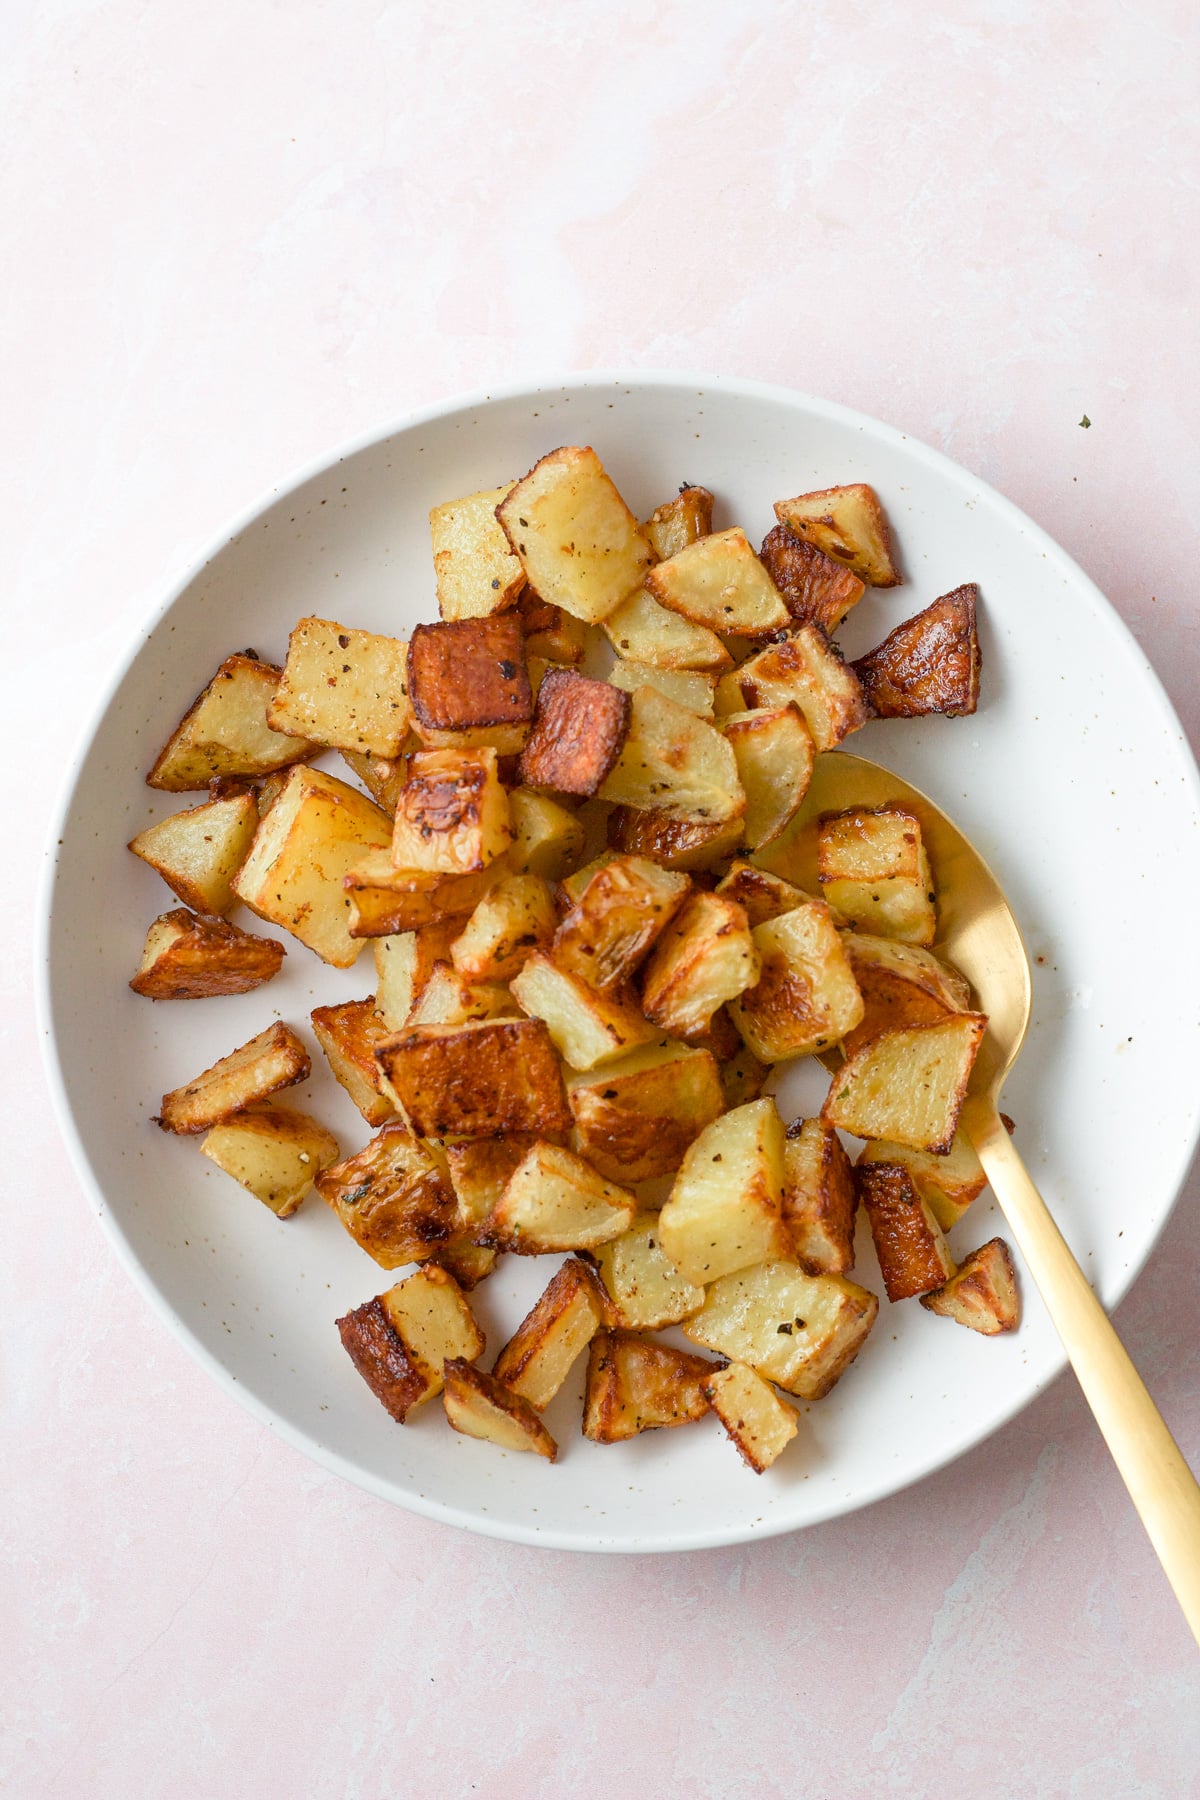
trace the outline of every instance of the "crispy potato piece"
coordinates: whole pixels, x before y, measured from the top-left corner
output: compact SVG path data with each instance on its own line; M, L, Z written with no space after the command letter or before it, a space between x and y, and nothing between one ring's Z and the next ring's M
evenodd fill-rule
M507 851L513 835L507 794L499 779L496 751L486 745L473 748L430 750L412 756L410 776L398 800L390 855L395 869L462 875L481 871Z
M657 1036L655 1027L645 1019L632 994L619 987L600 993L540 951L533 952L511 984L512 993L524 1011L534 1019L543 1020L557 1049L571 1069L588 1070L614 1059Z
M688 1036L686 1042L693 1047L706 1049L720 1062L727 1061L744 1047L742 1039L726 1007L721 1007L711 1018L702 1031Z
M501 487L474 493L430 509L430 526L439 611L442 619L451 621L480 618L504 611L516 603L525 585L525 575L496 517L496 509L511 489L511 483Z
M729 1005L735 1023L758 1059L770 1063L819 1052L838 1042L862 1020L863 1004L840 936L826 907L820 900L807 900L789 912L755 928L752 937L762 968L758 982Z
M651 687L705 720L711 721L714 716L715 677L703 671L686 669L668 669L618 658L609 672L609 681L631 695L640 687Z
M940 1155L915 1149L887 1140L875 1140L866 1144L858 1159L859 1164L879 1162L899 1165L906 1169L918 1192L927 1203L943 1231L950 1231L988 1184L987 1178L972 1145L960 1128L955 1134L949 1151Z
M978 704L981 658L976 620L977 584L968 583L935 600L931 605L896 627L882 643L852 664L876 716L884 718L925 716L940 713L956 717L975 713Z
M656 508L643 528L657 558L661 561L671 558L688 545L711 533L714 497L705 487L683 485L675 497Z
M288 1025L279 1021L210 1067L191 1082L163 1095L160 1115L155 1121L162 1129L182 1134L202 1132L278 1091L308 1078L312 1064L304 1045Z
M361 1376L392 1417L402 1424L416 1407L442 1391L444 1364L449 1360L473 1361L483 1353L485 1340L455 1279L438 1265L426 1264L383 1294L336 1321L342 1343Z
M480 1242L525 1255L590 1249L620 1235L629 1225L637 1209L634 1197L622 1188L604 1179L585 1159L564 1148L539 1141L529 1151L508 1182L500 1198L477 1234Z
M865 1004L862 1022L844 1037L842 1047L847 1058L880 1031L937 1022L953 1013L970 1009L970 988L962 976L921 947L894 940L851 931L843 936L844 949Z
M891 1139L914 1148L941 1153L951 1148L970 1073L987 1025L986 1015L962 1012L936 1024L882 1033L864 1045L836 1076L820 1114L826 1123L866 1139Z
M479 743L490 744L500 755L521 750L533 717L533 700L525 658L525 641L519 617L511 612L487 617L420 625L414 629L408 652L408 679L416 733L429 745L463 748Z
M347 1093L368 1124L378 1127L393 1116L394 1108L390 1099L382 1092L380 1071L374 1057L375 1045L389 1035L388 1027L376 1011L374 997L317 1008L310 1015L314 1033L325 1054L335 1078Z
M561 1388L576 1360L605 1323L605 1302L594 1273L584 1262L572 1257L560 1267L537 1302L499 1354L492 1374L495 1379L538 1411L543 1411Z
M716 822L703 822L676 818L661 810L619 806L613 809L608 821L608 841L616 851L647 856L666 868L689 872L707 870L718 864L740 845L742 834L742 819L738 817Z
M610 684L577 674L573 670L551 668L539 686L534 727L520 759L520 782L534 789L547 788L559 793L587 796L596 793L616 763L629 732L633 709L632 699Z
M777 524L766 536L760 550L760 558L780 593L793 621L815 625L831 636L865 592L865 584L853 571L828 556L805 538L796 536L783 525Z
M821 819L818 842L818 879L824 894L852 923L876 935L918 945L930 945L937 935L937 916L932 874L918 819L904 808L894 806L875 809L855 808Z
M585 835L583 825L572 813L551 798L519 786L509 793L513 841L509 854L510 865L514 874L539 876L549 882L560 880L584 853Z
M767 635L790 625L790 615L777 589L740 526L695 541L647 572L644 586L661 606L713 631L752 637Z
M420 741L411 735L406 740L406 751L393 758L372 756L342 747L339 752L346 764L362 783L373 800L389 815L394 816L399 794L408 778L408 755L411 749L420 748Z
M351 907L350 935L355 938L382 937L456 921L451 938L458 935L471 912L489 890L509 872L507 853L494 859L484 869L464 875L447 875L427 870L397 870L392 864L390 850L375 850L360 858L342 880Z
M325 745L389 759L397 757L408 734L411 713L406 678L407 645L399 639L352 628L340 623L311 616L301 619L292 631L284 670L266 714L272 730Z
M425 1146L414 1138L402 1122L387 1123L360 1152L318 1175L316 1188L355 1240L385 1270L430 1259L452 1236L456 1223L456 1201L444 1169Z
M729 1437L750 1468L760 1474L773 1464L797 1433L798 1419L794 1408L781 1401L767 1382L745 1363L732 1363L708 1378L703 1385L705 1396L720 1419Z
M568 1099L575 1118L579 1148L601 1173L623 1183L640 1182L675 1173L695 1136L723 1112L724 1100L716 1062L710 1051L670 1042L641 1048L598 1071L568 1077Z
M374 939L373 951L377 981L375 1009L390 1034L404 1028L414 998L417 951L417 934L414 930Z
M773 1099L767 1098L737 1108L710 1124L690 1145L660 1216L660 1244L685 1279L703 1286L726 1274L788 1252L790 1243L781 1213L784 1172L784 1129Z
M995 1237L968 1255L958 1270L944 1286L921 1295L921 1304L932 1312L949 1318L984 1335L996 1335L1016 1330L1020 1320L1020 1298L1010 1252L1004 1240Z
M928 1292L946 1283L955 1274L955 1265L937 1220L914 1186L907 1170L898 1164L870 1163L857 1166L858 1192L868 1218L888 1298L893 1302Z
M375 1055L417 1135L481 1137L526 1130L542 1136L566 1135L571 1126L560 1066L549 1032L539 1019L471 1021L458 1027L429 1025L408 1029L379 1045Z
M233 881L234 892L257 916L286 929L333 967L351 968L362 946L350 934L350 906L342 878L368 851L385 848L391 835L391 820L365 796L328 774L302 766L292 771L282 792L258 827L252 849Z
M538 1139L532 1133L521 1132L485 1138L455 1140L446 1144L445 1150L450 1177L457 1203L457 1230L473 1235L497 1204L509 1180Z
M493 1272L500 1259L498 1251L474 1243L467 1234L456 1232L448 1242L437 1250L433 1260L448 1271L465 1291L470 1291Z
M506 982L518 973L533 949L548 948L555 934L557 917L549 888L541 876L527 874L504 877L482 898L450 949L454 969L468 982Z
M531 1405L521 1397L502 1386L496 1379L461 1359L448 1359L444 1366L443 1402L448 1422L456 1431L480 1440L493 1443L505 1450L536 1453L553 1463L557 1456L557 1445Z
M405 1024L407 1028L422 1025L459 1025L473 1019L517 1018L518 1010L506 986L496 983L472 983L449 964L439 964L434 969L419 998L414 1001Z
M611 1324L628 1330L657 1330L692 1316L704 1303L704 1288L686 1280L661 1248L658 1213L647 1211L636 1214L627 1231L595 1252L598 1271L608 1297Z
M206 788L213 777L256 777L315 755L319 745L272 731L267 721L267 711L283 671L248 652L227 658L184 716L157 757L146 783L152 787L169 791L186 791Z
M541 598L588 622L600 622L640 584L654 556L650 544L591 447L566 446L543 457L496 508L497 517L533 588Z
M744 815L745 803L732 748L717 729L657 691L644 686L633 693L628 734L616 762L598 789L601 798L618 803L665 812L673 817L702 823L723 821Z
M606 991L629 980L685 900L691 884L686 875L663 869L650 859L636 856L619 856L609 860L592 878L553 936L553 958L557 966L572 973L597 990Z
M812 897L792 883L745 860L737 860L717 885L715 892L720 896L742 905L752 929L807 903Z
M587 624L558 607L544 601L528 586L517 604L524 635L526 660L542 659L551 664L577 665L583 660L586 644Z
M586 1437L597 1443L619 1443L650 1429L679 1426L700 1419L709 1410L703 1384L719 1365L629 1332L617 1330L598 1333L590 1344L583 1430Z
M795 1261L781 1258L724 1276L707 1290L704 1308L683 1325L684 1334L695 1343L753 1367L759 1375L801 1398L816 1401L828 1393L857 1356L878 1314L878 1298L841 1275L806 1275Z
M616 852L608 850L600 853L564 878L559 884L557 904L561 915L565 916L579 903L594 877L604 868L615 859Z
M817 752L829 751L869 720L870 712L859 678L843 659L840 651L814 625L801 625L753 656L717 687L716 713L794 703L803 715ZM740 692L741 700L730 705L729 696Z
M714 632L662 607L644 587L623 601L603 622L603 629L618 657L668 670L694 670L718 672L730 669L733 660L728 650Z
M196 808L175 814L141 831L127 847L160 874L186 906L201 914L220 915L229 912L237 902L231 882L250 850L259 822L258 807L251 793L244 793L211 800Z
M202 1152L282 1219L292 1216L308 1193L317 1175L339 1157L338 1140L309 1116L283 1107L258 1105L211 1128L201 1146Z
M735 901L701 890L691 895L660 937L647 966L643 986L643 1006L646 1016L662 1030L686 1037L703 1031L718 1008L758 982L761 962L743 909Z
M718 1069L726 1108L734 1108L759 1098L769 1073L769 1067L761 1062L744 1042L732 1056L721 1061Z
M286 766L271 773L256 784L255 799L260 820L266 816L286 785L291 768ZM210 782L210 794L213 789Z
M138 994L153 999L188 999L249 992L273 977L280 970L285 948L275 940L249 934L223 920L195 917L183 909L176 909L157 918L148 930L139 971L128 984Z
M858 1199L853 1168L836 1132L814 1119L796 1119L788 1128L784 1154L785 1167L782 1214L792 1241L793 1255L808 1274L846 1274L854 1267L854 1223Z
M807 540L828 556L849 566L865 583L878 588L898 585L901 579L892 557L888 524L875 490L867 484L850 484L809 493L775 503L776 519L796 536Z
M810 783L815 754L812 739L799 708L793 702L785 705L738 712L724 718L723 730L733 749L740 783L747 797L743 825L744 841L753 850L779 837L800 806Z

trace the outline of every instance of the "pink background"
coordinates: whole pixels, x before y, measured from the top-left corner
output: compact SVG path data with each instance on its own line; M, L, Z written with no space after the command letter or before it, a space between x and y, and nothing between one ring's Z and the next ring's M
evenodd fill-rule
M1200 1663L1080 1398L1066 1379L984 1447L920 1487L846 1520L786 1540L674 1559L601 1560L508 1547L404 1515L310 1465L210 1385L138 1296L88 1213L48 1110L31 1007L30 878L77 722L170 575L274 479L340 440L453 391L573 366L691 367L782 382L862 408L946 450L1034 514L1098 580L1149 651L1196 741L1200 663L1196 602L1197 23L1186 4L868 6L851 1L633 6L619 0L483 8L397 0L13 1L0 68L0 339L11 453L0 492L9 753L0 1037L9 1228L0 1265L5 1501L0 1518L0 1790L18 1796L572 1796L943 1795L1169 1800L1200 1793ZM1196 1177L1117 1322L1188 1455L1200 1460L1194 1283L1200 1243ZM1195 896L1166 896L1165 919L1186 927Z

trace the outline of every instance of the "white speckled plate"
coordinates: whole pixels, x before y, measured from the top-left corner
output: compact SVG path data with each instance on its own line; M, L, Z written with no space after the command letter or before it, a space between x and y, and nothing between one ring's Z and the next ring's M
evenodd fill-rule
M431 504L514 477L558 443L593 443L632 506L643 515L688 479L718 494L717 525L742 522L757 543L777 497L841 481L873 482L894 524L907 583L863 599L844 636L853 655L946 589L972 579L982 588L982 708L973 719L871 724L851 745L923 786L971 836L1005 883L1036 960L1033 1031L1005 1097L1024 1156L1107 1304L1117 1302L1147 1258L1183 1181L1200 1124L1200 949L1195 935L1162 928L1161 896L1200 892L1196 768L1172 710L1139 648L1089 580L1037 526L963 469L891 429L836 406L765 386L674 376L593 376L436 407L272 494L173 592L117 677L72 773L44 893L42 1007L54 1086L80 1175L115 1246L169 1324L217 1379L290 1442L374 1492L440 1519L525 1542L592 1550L683 1550L791 1530L859 1507L936 1469L1011 1418L1063 1365L1059 1345L1029 1284L1024 1325L1014 1338L990 1343L912 1304L886 1305L864 1352L831 1397L804 1412L800 1437L774 1470L758 1478L744 1467L714 1420L600 1449L578 1435L582 1368L547 1413L563 1451L559 1465L501 1453L450 1432L436 1404L403 1429L386 1416L342 1353L333 1320L390 1283L317 1199L281 1223L198 1153L150 1124L159 1096L281 1015L305 1031L312 1006L372 991L371 958L340 974L294 944L278 980L241 998L152 1005L128 991L147 923L174 899L123 846L138 828L190 801L146 789L141 778L170 728L225 654L248 645L281 661L291 623L309 611L399 635L436 613L426 518ZM473 1296L493 1350L518 1320L553 1264L512 1259ZM368 1132L322 1067L295 1094L355 1148ZM781 1090L786 1111L814 1106L824 1085L815 1063L791 1072ZM960 1252L1003 1228L986 1196L953 1234ZM876 1282L868 1243L860 1278Z

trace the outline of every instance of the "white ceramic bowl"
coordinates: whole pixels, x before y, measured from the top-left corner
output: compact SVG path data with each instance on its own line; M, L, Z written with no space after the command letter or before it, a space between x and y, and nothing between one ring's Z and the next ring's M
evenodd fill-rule
M1196 769L1175 715L1138 647L1089 580L1041 530L971 475L893 430L832 404L752 384L671 375L594 376L434 407L276 491L173 592L115 680L72 775L44 897L43 1005L56 1098L81 1177L118 1251L172 1328L232 1395L317 1460L401 1505L485 1532L551 1547L636 1551L695 1548L791 1530L862 1506L938 1468L1014 1415L1063 1365L1059 1345L1028 1282L1025 1322L1012 1339L988 1342L911 1304L888 1307L855 1366L830 1398L805 1411L799 1443L763 1478L746 1470L714 1421L601 1449L578 1435L582 1368L547 1414L564 1452L558 1465L500 1453L450 1432L435 1405L405 1429L393 1424L354 1372L339 1343L333 1320L390 1283L315 1198L282 1224L198 1153L150 1124L159 1096L281 1015L305 1031L311 1006L371 991L371 959L339 974L295 944L277 981L238 999L153 1005L128 991L147 923L174 898L123 846L138 828L190 801L142 785L154 752L223 656L248 645L281 661L291 623L309 611L398 635L436 614L426 518L431 504L514 477L558 443L593 443L631 504L643 515L687 479L718 494L718 525L740 521L758 541L778 496L854 479L874 483L894 524L907 585L865 597L843 636L853 655L951 586L980 583L984 663L981 711L972 719L870 724L850 747L898 768L954 815L1004 881L1036 961L1033 1031L1005 1095L1026 1160L1107 1304L1116 1303L1148 1256L1185 1174L1197 1138L1200 958L1196 935L1171 929L1169 903L1200 892ZM494 1350L543 1284L552 1263L511 1259L473 1296ZM317 1057L312 1087L295 1093L356 1148L368 1133ZM780 1094L787 1112L815 1108L825 1081L814 1063L790 1072ZM953 1234L960 1253L1003 1227L986 1196ZM873 1254L862 1245L862 1279L874 1283Z

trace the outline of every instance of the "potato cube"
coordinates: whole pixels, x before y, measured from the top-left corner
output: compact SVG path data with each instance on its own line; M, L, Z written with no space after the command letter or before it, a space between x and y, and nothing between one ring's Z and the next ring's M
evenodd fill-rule
M513 873L537 875L549 882L560 880L583 855L585 837L583 825L572 813L549 797L519 786L509 793L513 839L509 860Z
M541 598L586 621L599 622L640 584L654 556L648 541L591 447L567 446L545 455L496 508L496 515L533 588Z
M474 1234L498 1203L511 1177L538 1140L530 1133L520 1132L486 1138L454 1140L446 1144L445 1153L457 1206L457 1230Z
M642 1014L632 994L619 987L600 993L577 976L561 968L544 952L534 951L511 984L511 992L527 1015L543 1021L557 1050L572 1069L588 1071L656 1038L657 1032Z
M784 1155L785 1167L782 1212L792 1243L793 1255L808 1274L846 1274L854 1267L854 1231L857 1194L853 1169L837 1133L814 1118L794 1121L788 1128Z
M163 1095L160 1115L155 1122L163 1129L183 1135L202 1132L286 1087L308 1079L312 1064L304 1045L288 1025L277 1022L209 1068L191 1082Z
M283 671L249 653L228 657L211 681L193 703L160 752L146 781L151 787L171 791L203 790L215 776L251 777L264 774L315 755L319 745L271 730L266 713Z
M865 1005L862 1021L844 1038L842 1048L848 1058L880 1031L938 1022L951 1014L970 1009L970 989L964 978L920 946L857 932L848 932L842 942Z
M128 848L159 873L187 907L204 914L221 916L237 904L231 882L248 854L260 821L254 796L244 793L214 800L172 816L145 829L129 842Z
M742 905L751 928L778 918L810 901L810 896L794 884L745 860L737 860L714 889L718 895Z
M799 1430L796 1410L780 1400L768 1383L745 1363L732 1363L708 1378L704 1384L705 1395L745 1462L757 1473L762 1473L774 1463Z
M647 1017L661 1029L683 1038L703 1032L719 1007L755 984L760 975L760 961L744 910L735 902L711 892L700 891L692 893L660 938L647 965L643 987L643 1006Z
M724 734L733 748L739 780L747 798L743 823L744 842L753 850L779 837L800 806L810 783L815 753L811 736L798 706L790 704L766 707L729 714L723 721Z
M504 1387L493 1377L461 1359L448 1359L444 1367L443 1403L448 1421L456 1431L511 1451L536 1453L553 1462L557 1456L557 1444L528 1402Z
M551 668L539 686L533 730L523 752L519 771L521 783L535 789L546 788L560 793L586 796L596 793L618 759L631 725L632 699L607 682L594 680L567 669Z
M444 620L475 619L506 610L516 602L526 582L523 568L513 553L496 516L496 508L509 492L512 484L480 492L434 507L429 516L439 612Z
M390 1034L404 1027L413 1002L417 949L417 935L414 930L375 939L373 949L377 981L375 1009Z
M646 1430L684 1425L702 1418L709 1408L703 1385L719 1365L632 1333L618 1330L598 1333L590 1344L583 1432L594 1443L622 1442Z
M629 980L685 900L691 885L686 875L664 869L650 859L636 856L612 857L597 871L554 934L552 955L557 966L572 973L597 990L606 991Z
M812 623L829 635L833 634L865 591L865 584L851 569L831 558L803 537L797 536L779 523L768 533L760 549L760 558L780 593L795 623Z
M487 617L420 625L414 629L408 653L408 681L416 733L433 748L453 740L448 747L461 748L480 743L489 744L502 755L522 749L533 714L533 702L525 656L525 642L519 618L512 612Z
M876 809L855 808L821 819L818 843L818 877L823 893L852 923L873 934L919 945L931 945L938 931L932 873L917 817L905 809L895 806Z
M871 1163L859 1165L857 1172L858 1190L869 1222L888 1298L892 1302L928 1292L946 1283L956 1270L944 1237L930 1207L919 1195L906 1169L897 1164Z
M549 1032L539 1019L471 1021L459 1026L426 1025L405 1030L377 1047L376 1057L414 1131L420 1136L483 1137L526 1130L543 1136L564 1135L572 1127L560 1066Z
M368 1124L376 1127L394 1115L393 1104L382 1091L380 1071L374 1056L374 1046L390 1034L386 1022L378 1015L373 997L314 1009L310 1015L314 1033L325 1054L335 1078L347 1093Z
M477 1234L480 1242L519 1254L532 1255L594 1248L626 1230L636 1210L636 1199L622 1188L604 1179L588 1162L571 1151L546 1143L536 1143L512 1175L495 1207Z
M859 1157L859 1164L879 1162L899 1165L906 1169L918 1192L928 1204L943 1231L949 1232L987 1185L987 1179L973 1146L961 1128L956 1131L949 1152L939 1155L885 1140L868 1141Z
M598 1071L568 1077L568 1097L575 1119L580 1150L602 1173L625 1183L640 1182L675 1173L695 1136L723 1112L723 1094L716 1061L709 1051L671 1042L641 1048Z
M858 678L837 650L814 625L801 625L750 658L718 687L716 702L717 715L742 707L753 709L794 703L803 715L817 752L829 751L866 723L871 714ZM726 693L741 693L741 702L728 703Z
M600 1278L608 1296L612 1324L631 1330L656 1330L679 1322L697 1312L704 1303L704 1288L686 1280L661 1248L659 1215L649 1211L636 1214L627 1231L595 1252Z
M648 856L663 867L683 871L709 870L717 866L742 842L742 819L735 817L717 822L679 819L662 810L617 806L610 815L608 823L608 841L615 851Z
M442 1391L444 1364L450 1359L475 1360L484 1352L485 1340L457 1283L446 1270L428 1263L380 1296L336 1321L342 1343L361 1376L392 1417L402 1424L416 1407Z
M291 768L286 766L272 772L256 783L254 795L260 820L264 818L276 801L286 785ZM211 796L213 785L210 781L209 787ZM226 779L218 777L213 780L221 780Z
M609 672L609 681L631 695L640 687L647 686L653 688L700 717L712 721L714 714L715 677L701 670L658 668L653 665L618 659Z
M704 1308L683 1326L684 1334L697 1344L751 1366L759 1375L801 1398L815 1401L828 1393L856 1357L877 1317L879 1301L868 1291L840 1275L808 1275L791 1259L776 1259L725 1276L708 1288Z
M582 661L586 646L587 625L580 619L543 600L527 586L517 606L524 636L526 660L530 663L539 659L551 664L576 665Z
M759 1097L770 1072L768 1066L760 1062L747 1045L743 1044L732 1056L721 1061L719 1065L719 1074L726 1109L740 1106Z
M408 734L411 711L406 680L407 645L402 640L357 629L316 617L301 618L291 633L286 664L266 717L273 731L382 758L396 758Z
M921 1304L932 1312L949 1318L984 1335L996 1335L1016 1330L1020 1320L1020 1298L1009 1248L1001 1238L994 1238L968 1255L955 1275L943 1286L921 1296Z
M391 820L361 793L322 771L301 767L292 771L282 792L259 826L252 849L232 883L237 896L259 917L283 927L333 967L351 968L362 946L350 934L350 902L342 884L346 874L369 851L386 847L391 835Z
M499 1354L493 1372L494 1378L537 1410L544 1410L561 1388L578 1357L605 1323L605 1302L592 1269L574 1257L563 1263L528 1315Z
M479 902L450 951L455 970L467 981L506 982L519 972L533 949L548 948L555 934L557 918L549 887L539 875L526 874L504 877Z
M689 544L711 533L714 497L705 487L684 485L673 498L656 508L643 528L659 561L664 561L675 555Z
M776 519L796 536L803 538L832 558L849 566L863 581L874 587L898 586L901 578L892 559L888 523L874 489L866 484L850 484L801 495L775 503Z
M732 749L719 730L652 688L642 687L633 694L629 731L616 762L599 787L600 797L617 803L665 812L674 817L704 823L729 820L744 815L745 802Z
M790 1243L782 1215L785 1132L773 1099L767 1098L737 1108L710 1124L690 1145L660 1216L660 1244L686 1280L704 1286L729 1273L788 1253Z
M197 918L180 908L155 919L147 934L139 971L128 984L137 994L153 999L188 999L249 992L273 977L279 971L285 951L277 941L249 934L221 919Z
M936 1024L880 1033L849 1059L834 1079L820 1115L826 1123L866 1139L890 1139L913 1148L941 1153L950 1150L973 1065L987 1025L986 1015L962 1012Z
M512 835L508 796L499 779L496 750L486 746L460 750L448 749L422 751L412 757L409 779L398 799L390 852L395 869L462 875L480 871L508 850Z
M440 963L434 969L419 998L414 1001L405 1024L407 1028L422 1025L461 1025L473 1019L514 1018L518 1016L517 1008L507 988L499 983L473 983L450 965Z
M940 713L956 717L974 713L978 704L981 658L976 620L977 586L972 582L953 590L895 628L882 643L852 664L876 716L886 718L923 716Z
M429 1259L450 1239L456 1225L456 1202L446 1174L439 1161L398 1121L386 1124L360 1152L320 1174L315 1185L354 1240L386 1270Z
M719 637L706 627L697 625L662 606L643 587L624 600L603 622L603 629L618 657L664 669L694 670L719 672L731 668L732 657Z
M788 913L756 927L752 935L762 970L757 984L730 1004L731 1015L752 1051L764 1062L776 1062L821 1051L836 1043L862 1019L863 1004L840 937L823 902L808 899Z
M762 636L787 627L791 617L769 574L755 554L742 528L737 527L696 540L646 573L644 586L659 604L697 624L723 634L734 633L745 636Z
M507 854L495 858L482 869L463 875L449 875L428 870L395 869L389 850L375 850L360 858L342 880L351 908L350 934L353 938L382 937L457 921L450 940L459 935L467 918L487 892L509 872Z
M343 760L361 782L372 799L390 816L394 816L399 794L408 778L408 755L411 749L420 748L420 740L410 733L406 741L407 750L394 758L372 756L342 747L339 752ZM260 791L260 813L262 808Z
M292 1215L309 1192L318 1174L336 1160L340 1152L336 1138L309 1116L286 1108L261 1105L240 1113L211 1129L200 1148L217 1166L251 1192L281 1219Z

